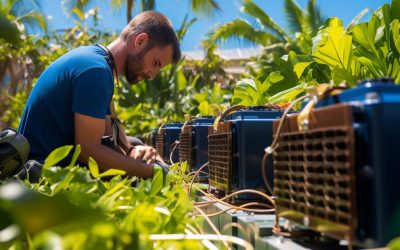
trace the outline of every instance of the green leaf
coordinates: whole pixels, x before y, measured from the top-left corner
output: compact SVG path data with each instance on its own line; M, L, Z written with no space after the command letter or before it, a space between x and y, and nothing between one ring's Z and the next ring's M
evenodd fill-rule
M391 1L390 12L390 16L392 21L398 19L396 20L400 20L400 0L393 0Z
M287 18L289 22L289 29L290 27L292 33L300 32L304 32L302 25L303 25L304 19L304 14L302 10L294 0L285 0L284 3L284 8Z
M80 10L82 9L77 8L73 8L72 12L77 15L77 16L80 20L84 20L85 18L84 13Z
M395 49L396 47L398 53L400 53L400 24L398 19L392 21L391 26L392 34L395 46Z
M163 186L163 172L161 168L161 167L156 165L154 168L155 173L154 173L152 182L151 183L150 197L157 195L161 190Z
M368 58L364 57L360 57L356 59L362 64L367 67L370 72L376 77L382 76L381 75L375 65L374 65L372 60Z
M99 175L100 178L103 177L109 176L124 175L126 174L126 171L118 169L108 169L107 171L103 172L100 174Z
M400 250L400 237L398 237L394 239L389 242L387 246L390 250Z
M253 27L248 21L241 19L236 19L236 20L221 25L216 28L212 33L208 34L210 38L206 41L210 44L214 44L216 41L221 43L227 41L225 40L234 39L238 40L238 38L246 40L256 44L259 44L265 46L270 45L273 43L280 42L279 38L272 34L263 30Z
M68 156L73 147L72 145L68 145L56 149L49 154L45 161L43 168L48 168L52 166L54 166L66 157Z
M210 115L210 106L208 102L207 101L203 101L203 103L202 101L198 107L199 113L201 116L205 116Z
M264 28L264 30L270 30L274 31L271 33L275 33L277 34L277 38L279 38L280 39L276 41L287 41L289 36L276 22L274 22L272 18L261 8L253 1L249 0L244 0L241 8L241 12L242 12L249 16L253 17L260 25L260 26Z
M268 75L267 80L272 83L276 83L284 79L284 75L283 77L280 72L272 72Z
M70 167L74 166L80 154L81 150L81 148L80 144L79 144L75 146L75 150L71 161L69 165Z
M302 75L304 71L312 62L298 62L300 63L296 63L294 67L294 71L299 79Z
M357 78L352 75L346 70L338 66L331 70L332 78L335 84L337 85L343 82L346 82L348 86L355 86L353 85L357 82Z
M305 91L305 84L300 84L294 87L278 93L271 97L270 97L268 101L270 102L277 103L284 103L293 101L298 95Z
M25 231L32 235L51 229L60 232L72 232L75 230L89 229L95 223L104 219L104 214L98 209L92 208L89 201L82 203L78 206L71 203L66 195L60 194L53 197L49 197L34 191L28 189L20 183L12 182L0 186L0 209L4 209L17 224Z
M88 163L89 169L91 173L94 178L100 178L98 165L96 161L91 157L89 157L89 159Z
M179 92L183 90L187 87L187 80L183 72L183 70L181 70L177 72L176 81L177 87L178 85L178 90Z
M199 104L206 100L208 96L208 93L206 92L202 92L204 93L196 93L193 98L198 102L196 103L200 103Z
M374 29L372 35L367 23L361 23L361 24L354 26L352 30L352 33L354 41L358 43L365 48L369 50L370 50L374 49L374 45L375 35L376 29ZM373 25L372 22L371 25Z
M1 30L0 34L0 38L2 38L11 44L19 44L20 42L20 32L16 26L15 24L11 23L11 21L1 14L0 15L0 30Z
M323 29L318 33L317 37L313 38L313 43L314 43L312 56L317 63L326 64L331 68L339 67L347 71L349 68L352 56L352 36L346 34L346 32L341 22L338 18L332 18L329 24L329 26Z

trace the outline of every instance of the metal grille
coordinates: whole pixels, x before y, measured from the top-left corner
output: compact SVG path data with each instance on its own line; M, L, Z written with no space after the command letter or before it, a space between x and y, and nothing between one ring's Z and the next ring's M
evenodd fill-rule
M163 158L164 158L164 129L160 129L157 133L156 138L156 150L159 155Z
M274 153L274 193L277 198L277 212L284 217L304 224L319 231L325 232L342 239L350 239L354 237L353 232L356 226L354 158L354 133L352 125L352 119L351 106L341 104L319 109L310 114L310 129L306 131L299 131L297 125L297 115L288 117L282 128L277 148ZM274 133L276 133L276 128L279 121L274 123Z
M147 133L144 137L144 142L145 144L150 146L154 147L156 146L152 144L154 144L153 141L154 136L155 136L153 132L151 132Z
M182 162L187 161L190 167L190 168L195 167L195 163L194 154L194 150L192 143L192 126L189 125L184 127L179 135L179 161Z
M209 180L211 185L222 190L227 191L231 190L232 166L232 137L231 122L220 122L215 131L213 126L208 127L208 147L209 169Z

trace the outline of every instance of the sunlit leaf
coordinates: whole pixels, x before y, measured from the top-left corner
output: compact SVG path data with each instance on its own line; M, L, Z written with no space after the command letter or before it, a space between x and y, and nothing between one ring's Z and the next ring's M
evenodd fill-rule
M180 91L184 90L187 86L187 80L182 70L177 72L176 83L178 87L178 91Z
M126 171L117 169L109 169L104 172L103 172L99 175L100 179L102 177L112 176L119 175L125 175L126 173Z
M208 102L207 101L203 101L203 103L202 101L198 107L199 113L201 116L205 116L210 115L210 106Z
M81 151L81 147L79 143L78 145L75 146L75 150L70 163L69 165L70 167L74 166L79 156Z
M299 62L294 65L294 71L296 74L299 79L302 75L304 71L312 62Z
M159 193L163 186L163 172L161 168L162 167L156 166L154 168L154 172L153 179L151 183L150 197L151 196L153 196Z
M77 15L77 16L80 20L84 20L85 18L84 14L81 9L77 8L73 8L72 12Z
M272 83L276 83L284 79L284 75L283 77L279 72L272 72L268 75L267 80Z
M400 53L400 26L399 19L398 21L397 19L393 21L391 25L393 40L398 53Z
M90 171L93 177L98 178L100 178L98 165L96 161L91 157L89 157L88 164Z
M333 18L330 22L328 27L323 29L318 33L317 37L313 38L313 42L314 44L312 56L316 62L329 65L332 68L339 67L345 70L349 69L350 62L352 57L352 36L346 34L346 32L342 25L341 21L337 18Z
M66 157L68 156L73 147L72 145L68 145L56 149L52 151L46 159L44 163L43 168L48 168L52 166L54 166Z
M390 250L400 250L400 237L398 237L394 239L389 242L387 246Z

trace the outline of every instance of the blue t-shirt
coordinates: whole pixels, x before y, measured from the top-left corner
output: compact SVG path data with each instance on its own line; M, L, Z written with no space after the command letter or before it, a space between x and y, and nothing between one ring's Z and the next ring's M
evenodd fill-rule
M30 158L43 162L50 152L59 147L66 145L74 145L74 112L96 118L105 119L105 116L110 114L110 110L109 105L112 99L114 89L112 68L108 63L106 59L107 53L101 48L97 46L85 46L73 50L60 57L49 66L41 75L33 89L28 99L19 127L19 131L28 139L31 149L30 154Z

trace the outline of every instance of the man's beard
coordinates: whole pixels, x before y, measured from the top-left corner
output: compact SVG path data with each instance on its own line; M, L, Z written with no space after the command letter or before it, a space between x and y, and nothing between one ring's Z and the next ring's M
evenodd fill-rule
M127 81L132 85L137 83L141 80L146 78L146 76L143 71L144 55L147 53L148 49L147 47L141 51L137 54L135 54L129 53L126 58L125 63L125 76Z

